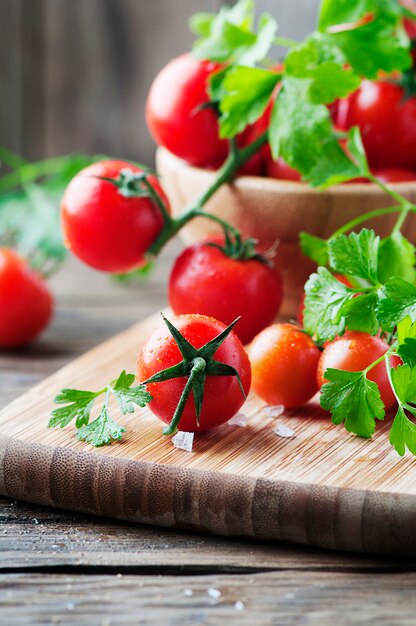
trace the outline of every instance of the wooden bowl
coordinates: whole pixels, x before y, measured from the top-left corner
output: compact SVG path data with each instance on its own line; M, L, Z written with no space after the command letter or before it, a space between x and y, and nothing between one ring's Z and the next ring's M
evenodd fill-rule
M244 235L258 239L262 249L267 249L279 242L276 255L276 263L283 271L285 294L282 315L294 316L305 281L314 269L314 264L302 254L299 245L299 231L306 231L318 237L327 238L337 229L348 221L367 211L394 205L391 197L372 184L360 183L343 184L324 191L317 191L302 183L259 177L244 176L235 179L231 184L223 185L205 206L206 211L220 216L239 228ZM193 167L159 147L156 157L157 168L172 206L173 215L178 216L187 204L201 195L214 180L215 172ZM197 218L189 223L181 232L184 243L189 244L221 229L206 218ZM398 215L391 214L376 218L362 225L374 229L381 236L388 235ZM414 203L416 200L416 182L396 183L391 186ZM403 232L412 242L416 242L416 218L413 213L406 221Z

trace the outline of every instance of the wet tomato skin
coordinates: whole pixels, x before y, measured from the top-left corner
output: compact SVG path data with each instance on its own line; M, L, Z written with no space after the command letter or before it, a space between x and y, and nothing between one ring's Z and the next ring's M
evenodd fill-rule
M228 325L241 315L241 318L235 328L236 333L244 344L252 340L256 334L274 320L280 308L283 295L282 277L276 269L256 259L233 259L204 239L185 249L176 260L171 272L169 283L169 299L170 305L176 315L187 313L199 313L213 317ZM223 237L210 237L216 244L223 244Z
M246 402L235 376L207 376L205 384L205 390L199 427L196 422L194 401L192 394L187 401L179 425L179 430L190 432L206 431L227 422L241 407ZM173 366L182 360L182 355L164 323L150 337L139 354L137 370L139 380L143 381L165 368ZM157 383L151 383L146 386L153 398L148 406L153 413L165 423L170 423L187 379L179 378ZM213 318L201 315L190 314L179 316L171 321L194 347L199 348L222 332L227 327ZM239 373L245 393L249 392L251 380L251 368L247 353L238 337L232 332L227 338L214 355L215 360L223 362L235 368Z
M302 406L312 398L318 390L316 378L320 352L310 337L293 324L284 323L272 325L265 329L254 339L249 348L249 354L252 366L252 387L256 394L270 405L282 405L286 408L292 408Z
M66 189L61 204L61 214L62 226L66 243L73 253L85 263L95 269L111 273L122 273L138 268L146 262L145 254L162 230L164 223L163 216L155 201L148 197L124 197L115 184L101 178L117 179L124 169L140 173L140 168L124 161L109 160L95 163L83 170L74 177ZM154 189L162 198L169 211L169 203L156 177L150 176L148 179Z

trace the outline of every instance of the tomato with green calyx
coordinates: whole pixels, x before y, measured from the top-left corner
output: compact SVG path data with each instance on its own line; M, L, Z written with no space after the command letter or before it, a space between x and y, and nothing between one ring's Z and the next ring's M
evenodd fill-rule
M358 331L347 331L344 335L327 344L323 351L319 362L317 374L317 381L320 389L327 381L325 375L326 370L330 368L354 372L362 371L387 352L389 346L382 338ZM395 397L388 378L385 361L383 361L368 371L367 378L378 385L382 400L387 410L395 404ZM390 366L397 367L401 362L400 358L393 355L390 359Z
M343 127L347 130L355 126L359 127L369 164L373 168L395 168L416 169L416 95L406 98L403 87L392 82L364 80L359 89L347 98L344 106L339 108L339 115L343 118L338 120L337 127Z
M73 178L65 191L61 205L62 225L66 244L77 257L95 269L111 273L124 273L138 268L146 263L146 253L163 229L165 221L164 212L169 213L169 203L155 176L150 175L139 167L123 161L113 161L108 160L96 163L84 169Z
M251 376L250 362L241 342L233 331L236 321L227 327L216 319L205 316L189 314L180 316L170 322L164 317L164 324L151 335L138 356L138 379L144 383L152 397L149 407L154 414L168 425L163 432L169 435L179 430L190 432L206 431L227 422L241 407L250 388Z
M209 77L221 68L220 64L196 59L189 54L184 54L169 62L156 77L150 89L146 107L146 119L148 127L156 143L164 147L177 156L196 166L207 166L221 163L226 157L228 150L228 141L219 138L218 116L215 110L209 105L208 84Z
M210 241L206 240L194 244L184 250L176 260L171 273L169 283L169 299L170 305L176 315L187 313L198 313L213 317L229 325L236 317L242 316L235 330L243 343L251 341L257 333L273 321L278 313L281 305L283 294L283 287L281 274L270 266L266 259L256 252L254 244L251 240L243 242L230 241L226 244L223 237L212 237Z
M51 318L53 310L53 300L50 292L41 275L31 269L27 262L12 250L5 248L0 248L0 348L16 348L31 342L45 329Z
M292 408L302 406L311 399L318 389L316 379L317 369L320 356L320 352L311 338L293 324L283 323L285 324L275 324L263 330L253 341L249 349L249 355L252 366L252 386L255 393L267 403L273 405L282 405L286 408Z

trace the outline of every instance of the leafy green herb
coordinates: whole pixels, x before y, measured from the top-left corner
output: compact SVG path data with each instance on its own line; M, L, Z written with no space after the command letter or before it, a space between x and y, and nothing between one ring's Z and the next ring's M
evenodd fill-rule
M214 83L211 92L211 97L221 96L219 107L220 113L220 137L232 137L243 130L248 124L252 124L262 115L270 101L272 93L280 77L277 73L262 69L238 66L222 74L222 83L218 84L218 74L214 74L213 79Z
M374 335L379 331L379 324L376 317L375 308L378 301L378 294L374 292L372 293L358 295L347 301L342 308L341 312L345 319L346 327L350 330L356 330Z
M393 331L396 325L405 317L409 316L412 322L416 322L416 286L400 278L392 277L383 287L380 292L380 300L377 306L377 317L383 329L387 331Z
M381 283L385 283L393 276L406 280L407 282L414 283L416 279L415 262L416 264L415 246L399 232L394 232L388 237L382 240L380 244L378 257L379 273L379 278Z
M326 266L328 263L328 258L327 241L321 238L312 235L306 232L300 232L300 243L302 251L306 256L310 258L314 261L319 265Z
M321 406L332 413L332 421L336 424L344 422L347 430L362 437L371 437L375 430L375 421L384 419L384 407L377 384L367 379L364 372L350 372L333 369L328 369L325 373L325 377L329 382L322 387Z
M339 281L325 267L320 267L317 272L311 275L305 286L306 298L305 296L304 327L306 332L315 337L318 342L324 342L332 339L338 335L342 335L345 329L345 317L343 313L343 307L354 297L354 291Z
M275 37L277 30L277 24L273 17L266 13L261 15L258 24L257 33L252 31L254 20L254 3L250 0L241 0L232 7L223 6L218 14L200 13L193 16L190 21L190 27L199 37L193 45L193 54L199 58L208 59L219 62L236 63L243 65L252 65L262 60L266 57Z
M97 392L73 389L63 389L55 398L55 403L66 405L53 410L47 427L66 427L74 418L77 431L77 438L85 441L96 447L109 444L113 440L120 440L125 429L114 420L109 412L109 404L110 394L115 395L120 411L123 415L134 412L136 406L143 407L152 399L143 384L133 387L136 375L123 371L116 380ZM99 415L94 421L90 422L90 415L96 399L105 393L103 405Z
M345 274L363 278L374 284L378 284L378 251L380 240L373 230L363 229L358 233L352 233L348 236L342 235L330 240L328 243L329 263L333 270Z

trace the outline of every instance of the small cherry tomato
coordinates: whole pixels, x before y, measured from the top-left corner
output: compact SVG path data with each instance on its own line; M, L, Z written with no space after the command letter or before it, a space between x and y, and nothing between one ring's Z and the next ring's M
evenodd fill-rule
M404 91L400 85L390 82L364 80L359 89L347 98L342 108L342 119L338 120L336 126L348 129L354 126L359 126L370 167L379 169L394 168L416 169L416 97L412 96L406 99Z
M264 262L256 258L244 259L231 258L222 250L214 245L222 246L224 242L222 237L212 238L211 242L205 241L198 242L184 250L176 260L171 273L169 283L169 299L170 305L176 315L184 313L198 313L214 317L224 323L228 324L241 315L235 331L243 343L248 343L261 330L274 320L281 306L283 291L281 275Z
M148 127L156 143L166 148L175 155L197 166L207 166L221 163L226 157L228 150L228 142L219 138L219 130L217 114L214 109L206 106L209 101L208 82L210 75L221 69L221 65L208 61L197 60L189 54L184 54L169 62L156 77L150 89L146 107L146 119Z
M101 161L86 168L77 174L72 180L65 191L61 205L62 224L66 243L73 253L87 264L96 269L112 273L128 272L146 263L145 254L162 230L164 225L163 215L155 200L150 197L125 195L116 183L125 172L139 174L143 171L138 167L124 161ZM168 201L155 176L149 176L147 180L169 210ZM114 183L102 178L114 180Z
M320 356L320 352L311 338L294 325L285 323L272 325L262 331L253 341L249 349L249 355L252 366L252 387L256 394L270 405L282 405L287 408L299 407L305 404L317 391L316 373Z
M10 249L0 248L0 348L15 348L30 342L44 330L51 318L53 310L53 299L44 280L40 275L30 268L27 262Z
M268 177L273 178L284 180L289 180L297 182L301 182L301 175L298 171L291 167L280 157L277 160L273 160L269 148L266 164L266 171Z
M379 337L370 335L366 333L357 331L347 331L344 335L327 344L322 353L319 363L317 377L318 387L321 388L326 381L324 372L329 368L351 371L361 371L365 369L372 363L387 352L389 345ZM382 400L387 410L395 404L395 397L388 379L385 363L381 362L368 372L367 378L375 382L379 387ZM402 361L397 357L391 357L390 362L392 366L397 367Z
M196 419L194 399L192 393L188 398L178 428L182 431L193 432L209 430L226 422L239 410L245 400L236 376L208 376L205 381L202 408L198 427ZM138 379L144 381L161 371L179 363L183 358L177 344L164 324L152 334L139 354L138 363ZM170 423L188 379L184 376L160 382L147 384L147 388L153 399L149 405L150 410L165 423ZM217 320L201 315L188 314L173 319L172 323L189 343L196 348L200 348L224 331L227 327ZM233 367L239 374L245 394L249 393L251 378L251 369L248 357L241 342L235 333L231 332L214 354L215 360Z
M374 176L384 183L397 182L416 181L416 171L409 170L398 168L384 168L386 169L374 170L373 171Z

